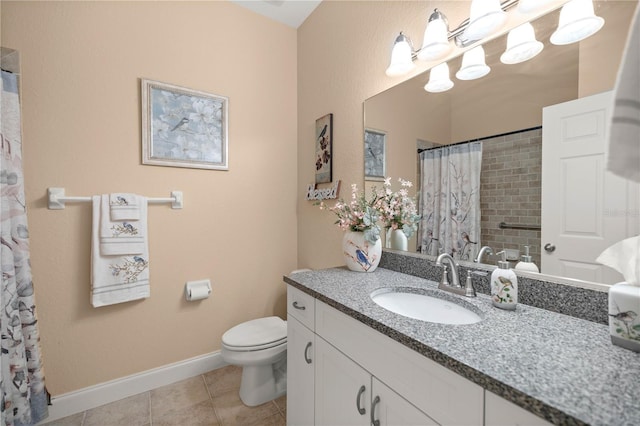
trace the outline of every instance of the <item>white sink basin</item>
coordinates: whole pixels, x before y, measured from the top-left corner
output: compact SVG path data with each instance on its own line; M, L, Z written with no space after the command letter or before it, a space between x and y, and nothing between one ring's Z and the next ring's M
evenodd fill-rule
M475 312L460 305L461 304L440 298L418 293L399 291L392 289L379 289L372 293L371 297L374 302L385 309L400 315L428 322L446 324L472 324L481 321L482 317Z

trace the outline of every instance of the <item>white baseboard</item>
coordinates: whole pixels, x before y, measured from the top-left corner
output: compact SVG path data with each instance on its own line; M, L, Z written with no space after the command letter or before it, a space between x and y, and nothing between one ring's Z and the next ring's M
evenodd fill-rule
M226 366L219 351L217 351L135 374L57 396L52 398L52 404L49 408L49 415L41 424L55 420L78 413L159 387L183 380Z

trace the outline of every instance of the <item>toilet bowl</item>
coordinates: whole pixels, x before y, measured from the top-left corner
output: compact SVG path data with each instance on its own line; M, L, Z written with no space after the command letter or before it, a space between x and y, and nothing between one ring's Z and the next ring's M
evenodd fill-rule
M286 393L286 360L287 338L287 322L278 317L274 316L252 320L242 323L233 327L223 334L221 355L224 361L231 364L243 367L240 390L240 397L243 403L248 406L256 406L277 398Z

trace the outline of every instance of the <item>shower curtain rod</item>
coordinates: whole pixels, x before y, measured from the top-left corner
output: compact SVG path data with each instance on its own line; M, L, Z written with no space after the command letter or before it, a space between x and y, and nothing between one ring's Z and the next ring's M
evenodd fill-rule
M52 187L48 189L48 208L54 210L65 209L65 202L91 202L93 197L87 196L65 196L65 188L56 188ZM148 203L153 204L158 204L171 203L171 209L183 209L183 195L182 191L171 191L171 197L165 198L147 198Z
M482 141L498 137L506 136L523 132L541 129L543 126L537 126L529 128L500 134L498 134L474 139L455 143L444 145L437 145L439 146L423 149L418 149L417 152L420 153L426 151L437 149L444 147L449 147L468 143L475 142L482 142Z

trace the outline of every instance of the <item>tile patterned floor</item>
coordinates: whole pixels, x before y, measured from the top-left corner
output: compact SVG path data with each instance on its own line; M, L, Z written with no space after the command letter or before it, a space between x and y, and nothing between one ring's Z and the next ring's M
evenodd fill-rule
M169 426L173 425L190 426L247 425L282 426L286 425L286 396L255 407L246 407L239 398L238 393L242 368L234 366L227 366L186 380L159 388L48 423L47 426Z

